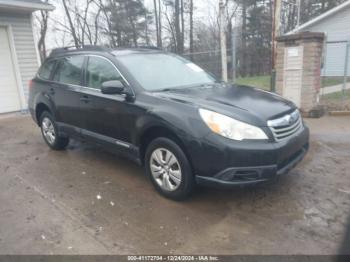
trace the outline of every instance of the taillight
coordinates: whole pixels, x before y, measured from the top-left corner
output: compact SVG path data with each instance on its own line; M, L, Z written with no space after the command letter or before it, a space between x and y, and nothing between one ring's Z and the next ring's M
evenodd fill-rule
M33 80L30 80L28 84L30 90L33 86Z

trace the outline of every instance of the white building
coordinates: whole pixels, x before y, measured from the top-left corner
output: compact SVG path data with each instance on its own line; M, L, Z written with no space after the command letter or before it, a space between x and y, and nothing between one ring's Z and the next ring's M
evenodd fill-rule
M308 31L315 32L324 32L326 35L326 41L324 53L324 63L322 73L323 76L344 76L344 68L346 58L348 63L348 76L350 76L350 51L348 58L346 55L347 42L350 41L350 0L338 6L303 24L288 34Z
M39 65L39 58L33 34L32 17L32 12L39 10L54 10L53 5L45 4L39 0L0 0L0 113L12 112L27 109L28 82L35 74Z

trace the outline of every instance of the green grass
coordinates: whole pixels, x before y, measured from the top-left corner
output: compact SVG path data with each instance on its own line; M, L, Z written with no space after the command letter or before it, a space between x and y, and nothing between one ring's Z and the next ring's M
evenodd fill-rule
M241 85L253 86L254 87L259 88L270 91L270 83L271 79L270 75L264 75L262 76L255 76L251 77L237 78L235 83ZM322 87L338 85L343 83L343 77L323 77L322 82ZM335 94L330 94L335 96L336 99L337 93L333 93ZM340 94L337 96L341 96L341 91Z
M322 87L332 86L342 84L343 82L343 77L323 77L322 80Z
M323 96L322 99L331 100L337 100L346 99L344 100L350 99L350 90L345 90L344 95L342 91L336 92L329 94Z
M270 90L270 83L271 79L270 75L265 75L263 76L257 76L251 77L237 78L235 83L241 85L253 86L254 87L266 90Z

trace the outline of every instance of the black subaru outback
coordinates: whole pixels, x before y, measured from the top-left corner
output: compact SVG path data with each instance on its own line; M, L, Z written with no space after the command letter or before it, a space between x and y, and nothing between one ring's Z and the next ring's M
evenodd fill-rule
M40 127L44 140L51 149L60 150L66 148L70 138L83 139L103 146L107 149L129 157L144 167L154 186L161 194L172 199L182 199L189 195L196 184L226 187L264 182L286 173L302 160L308 149L309 132L303 121L297 108L293 103L275 94L252 88L232 85L221 82L195 64L175 54L147 48L108 49L100 47L87 47L73 50L66 48L54 50L41 67L37 75L30 84L29 106L32 117Z

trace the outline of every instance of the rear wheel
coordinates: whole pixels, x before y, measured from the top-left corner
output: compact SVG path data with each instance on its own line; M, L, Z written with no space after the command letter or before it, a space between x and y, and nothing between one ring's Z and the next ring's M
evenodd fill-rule
M194 179L188 159L182 149L173 141L167 138L157 138L151 142L146 151L145 160L145 167L146 171L157 191L166 197L175 200L182 200L189 196L194 187Z
M49 112L46 111L41 114L40 119L40 123L42 135L45 141L49 147L55 150L61 150L65 149L69 142L69 138L60 136L59 137L57 125L54 120L52 116Z

